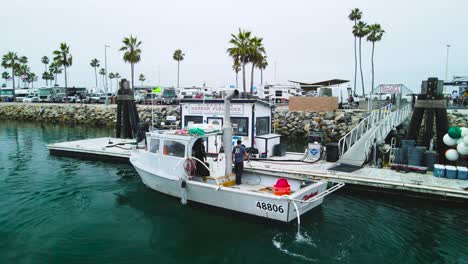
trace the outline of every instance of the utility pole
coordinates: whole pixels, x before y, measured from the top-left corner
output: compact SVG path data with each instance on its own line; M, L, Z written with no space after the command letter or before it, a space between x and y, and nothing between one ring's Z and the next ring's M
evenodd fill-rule
M452 45L447 44L446 47L447 47L446 54L446 65L445 78L445 82L449 81L448 80L448 73L449 57L449 50L451 46Z
M105 50L105 90L106 94L105 99L106 97L105 102L106 106L109 102L108 101L108 95L107 97L108 89L108 78L107 61L107 48L111 46L105 45L104 44Z

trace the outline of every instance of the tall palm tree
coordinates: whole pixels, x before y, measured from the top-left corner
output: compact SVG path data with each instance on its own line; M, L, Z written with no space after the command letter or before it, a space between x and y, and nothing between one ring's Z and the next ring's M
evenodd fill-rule
M102 75L103 87L106 85L104 85L105 83L105 78L106 72L104 68L102 68L99 70L99 74Z
M350 20L354 22L354 26L356 26L358 21L362 18L362 12L357 8L353 8L355 9L352 9L348 17ZM354 77L354 90L353 92L355 96L356 94L356 89L357 69L357 38L355 34L354 36L354 52L355 58Z
M376 24L368 25L367 29L369 33L366 40L372 42L372 53L371 57L372 73L372 91L374 88L374 55L375 43L381 40L385 31L382 29L380 24L374 23Z
M13 97L15 94L15 81L14 79L15 75L15 71L19 60L18 56L16 52L9 52L3 56L1 65L6 69L11 68L12 73L11 77L12 79Z
M125 37L122 42L123 42L124 46L120 47L120 51L124 51L124 55L123 58L125 62L130 63L131 67L131 72L132 88L133 90L134 84L134 64L138 63L141 59L141 51L140 46L142 42L137 40L137 38L130 35L130 37Z
M47 67L49 63L49 58L47 56L43 56L41 59L41 61L45 66L45 72L47 72ZM48 86L48 78L44 79L46 80L46 86Z
M266 57L265 55L261 57L261 59L257 65L257 66L260 70L261 76L261 85L263 85L263 70L265 70L268 65L267 59L267 55Z
M241 70L241 66L239 61L236 57L236 59L234 59L234 62L232 68L235 71L236 75L236 88L238 88L238 74Z
M143 83L146 79L144 75L142 74L140 74L139 77L139 82L140 80L142 87L143 85Z
M116 79L117 83L116 92L119 88L119 80L121 77L119 73L115 73L114 76Z
M96 90L98 85L97 74L97 68L100 67L99 59L95 58L91 60L90 65L90 66L94 68L95 72L95 76Z
M68 89L67 76L67 68L72 66L72 56L70 53L70 47L65 43L61 43L60 45L60 49L58 50L53 51L54 56L55 54L54 61L59 67L62 66L64 67L65 85L65 93L66 97L68 94L67 87Z
M176 49L173 55L173 59L177 61L178 70L177 73L177 88L179 88L179 79L180 61L184 60L184 58L185 54L183 53L181 49Z
M367 25L365 22L361 21L359 21L356 26L353 27L353 35L359 39L359 61L361 77L362 91L364 97L365 95L364 80L362 68L362 51L361 46L362 48L361 42L362 38L366 36L369 32L368 33Z
M251 32L239 29L238 35L231 34L232 39L228 42L233 46L227 49L227 53L232 57L234 61L237 60L239 61L242 69L243 83L243 91L246 92L245 66L248 61L250 44L250 38Z
M62 68L56 62L52 62L49 67L49 73L51 74L48 76L52 78L49 80L53 80L55 79L55 83L54 85L57 86L58 74L61 74L62 72ZM55 78L54 78L53 76L55 76Z
M249 58L249 62L253 63L252 64L251 75L251 81L250 92L252 95L253 91L254 75L254 70L257 64L260 63L265 53L265 50L262 43L263 38L253 37L250 41L249 46L250 46L248 50Z
M2 79L5 79L5 86L7 84L8 80L10 77L9 73L5 71L5 72L2 73Z
M113 91L112 90L112 79L116 78L115 77L115 74L111 72L112 73L109 73L108 77L110 80L110 87L109 92Z

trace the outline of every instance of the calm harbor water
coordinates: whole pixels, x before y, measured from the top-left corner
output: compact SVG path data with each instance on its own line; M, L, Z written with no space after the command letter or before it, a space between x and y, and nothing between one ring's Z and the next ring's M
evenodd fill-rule
M145 187L132 167L127 164L116 164L50 156L45 145L53 142L112 135L110 130L0 121L0 263L380 263L468 263L468 210L422 200L400 199L396 197L372 195L342 191L327 198L322 206L304 216L299 235L296 223L283 224L191 203L183 207L177 199L160 194Z

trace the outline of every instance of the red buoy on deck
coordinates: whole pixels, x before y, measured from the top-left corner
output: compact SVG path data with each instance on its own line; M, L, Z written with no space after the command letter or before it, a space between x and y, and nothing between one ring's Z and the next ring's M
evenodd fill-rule
M276 183L274 186L274 194L277 195L286 195L290 194L290 186L287 180L283 178L280 178Z

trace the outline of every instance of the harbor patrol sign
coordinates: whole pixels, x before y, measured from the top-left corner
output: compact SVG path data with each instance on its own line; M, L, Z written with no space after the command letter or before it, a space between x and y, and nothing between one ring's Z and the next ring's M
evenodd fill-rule
M380 92L386 94L397 94L401 93L401 85L399 84L385 84L380 86Z
M188 110L189 114L205 114L220 115L224 114L224 104L189 104L188 106ZM240 104L231 104L230 108L230 113L236 115L243 115L244 111L244 105Z

